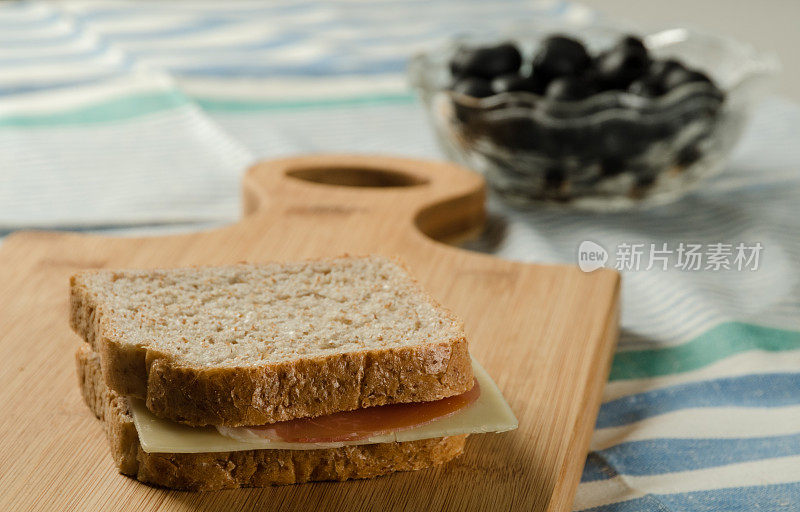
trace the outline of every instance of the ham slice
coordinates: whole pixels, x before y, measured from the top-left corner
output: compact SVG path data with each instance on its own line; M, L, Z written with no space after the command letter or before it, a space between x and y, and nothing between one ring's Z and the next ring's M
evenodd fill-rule
M329 443L355 441L423 425L438 419L452 415L475 402L480 395L480 388L476 379L473 388L462 394L430 402L395 404L365 408L312 418L303 418L262 426L242 427L248 434L269 440L297 443Z

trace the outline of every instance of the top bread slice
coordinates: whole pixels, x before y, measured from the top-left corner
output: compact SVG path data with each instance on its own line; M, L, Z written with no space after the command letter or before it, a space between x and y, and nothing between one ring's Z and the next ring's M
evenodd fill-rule
M71 277L71 326L100 354L105 384L115 392L144 399L149 409L158 416L191 425L258 425L392 403L430 401L465 392L472 386L471 362L462 324L420 289L399 261L373 256L299 262L155 270L89 271Z

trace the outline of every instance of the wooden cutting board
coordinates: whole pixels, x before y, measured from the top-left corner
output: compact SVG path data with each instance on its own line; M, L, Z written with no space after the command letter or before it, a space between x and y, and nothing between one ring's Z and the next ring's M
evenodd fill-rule
M619 275L603 269L586 275L575 267L520 264L462 250L439 241L479 228L484 218L484 185L481 177L450 164L380 157L314 156L261 163L250 169L244 180L245 217L237 224L209 232L150 238L115 238L66 233L22 232L7 237L0 250L0 510L354 510L531 510L568 511L579 480L617 336ZM73 354L81 341L68 326L68 277L84 268L162 267L240 262L264 262L339 255L344 253L400 255L431 294L464 319L472 355L491 373L519 420L519 429L511 433L470 436L464 455L443 467L367 480L205 493L176 492L150 487L116 473L100 423L91 414L79 396Z

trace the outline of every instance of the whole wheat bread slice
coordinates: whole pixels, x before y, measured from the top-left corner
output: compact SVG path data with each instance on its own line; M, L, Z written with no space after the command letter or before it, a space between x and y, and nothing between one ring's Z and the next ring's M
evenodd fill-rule
M210 490L298 483L312 481L369 478L394 472L422 469L446 462L462 453L466 435L407 442L353 446L339 448L301 451L285 450L256 450L216 453L146 453L140 446L136 429L125 398L107 388L103 381L99 354L91 350L88 344L82 343L76 354L79 381L84 399L92 411L103 423L111 449L112 456L120 472L147 483L178 489L195 490Z
M158 416L191 425L257 425L384 404L435 400L467 391L473 382L470 358L462 324L420 289L399 261L373 256L308 261L296 263L151 270L95 271L79 273L71 278L71 326L100 354L105 385L120 395L142 398L150 410Z

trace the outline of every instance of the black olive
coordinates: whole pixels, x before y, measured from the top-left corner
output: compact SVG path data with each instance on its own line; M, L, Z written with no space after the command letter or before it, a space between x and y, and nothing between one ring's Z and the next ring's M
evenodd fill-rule
M657 179L657 174L649 173L645 173L637 176L636 184L637 188L643 189L648 188L654 185Z
M496 46L475 48L460 48L450 61L450 71L455 76L472 76L490 79L503 74L516 72L520 67L522 60L520 52L513 43L504 43Z
M645 77L634 81L630 85L627 90L636 95L650 98L659 96L663 94L663 89L659 83L651 77Z
M512 117L494 123L488 137L498 145L514 150L531 151L537 151L542 149L543 144L541 127L534 120L528 117Z
M491 83L492 89L495 94L506 92L520 91L524 91L541 94L545 91L545 85L541 79L533 76L525 76L515 73L498 76Z
M482 78L472 77L465 77L456 81L452 88L453 91L473 97L480 98L491 96L493 93L490 82Z
M600 142L602 146L602 153L606 158L623 160L644 152L651 142L650 134L637 122L621 120L611 120L604 122L600 131Z
M703 153L697 145L691 145L684 148L677 154L676 159L676 163L680 166L685 167L690 165L701 159L703 155Z
M625 164L624 160L617 158L607 158L601 161L601 171L602 175L607 177L619 175L620 174L627 170Z
M566 180L566 176L564 170L560 168L556 167L550 167L545 173L544 179L546 187L552 189L557 189L561 187Z
M565 76L579 75L591 65L591 59L582 43L572 38L557 35L549 37L544 40L533 61L533 75L540 74L549 79Z
M629 36L620 41L615 47L598 57L596 67L599 78L603 81L607 88L618 89L625 89L635 80L645 74L649 65L649 54L640 39Z
M546 96L551 99L561 101L571 101L580 100L589 97L595 92L592 87L587 81L577 77L561 77L553 80L547 88Z
M642 52L647 53L646 47L641 39L635 36L628 35L623 37L618 44L618 46L627 47L625 48L635 49Z

